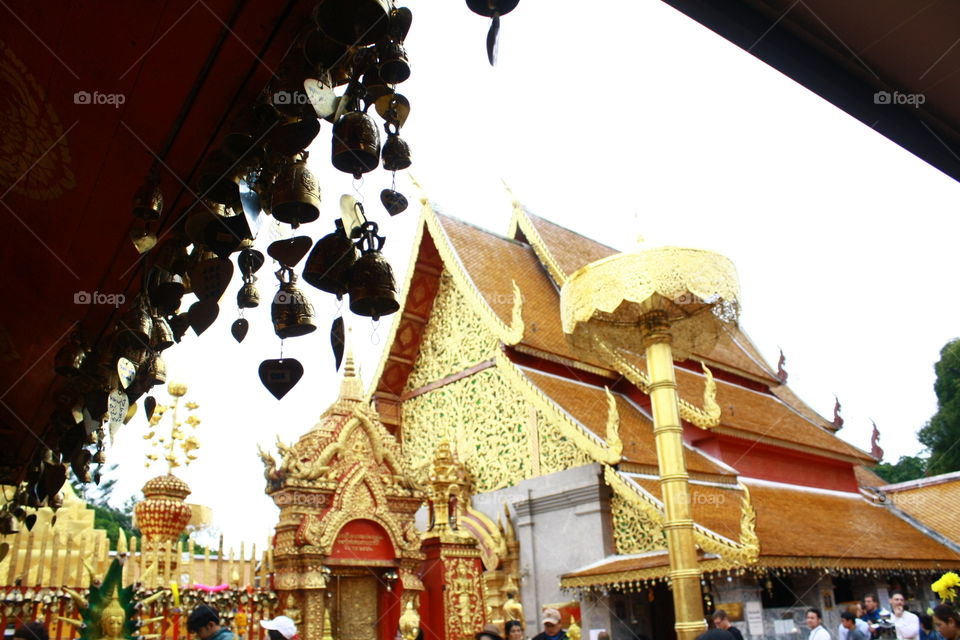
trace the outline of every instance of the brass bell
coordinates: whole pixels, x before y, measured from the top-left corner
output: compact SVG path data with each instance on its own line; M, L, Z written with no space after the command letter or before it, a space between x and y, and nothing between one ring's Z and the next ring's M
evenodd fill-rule
M356 248L345 232L342 220L336 219L336 231L319 239L314 246L308 258L302 274L303 279L311 285L323 291L334 294L340 299L347 291L347 273L356 260Z
M258 290L252 281L244 283L237 295L237 304L239 308L254 308L259 305L260 299Z
M145 346L149 344L150 339L152 332L152 320L150 315L147 310L142 298L138 297L133 307L122 316L119 321L119 333L125 343Z
M409 78L411 72L406 52L401 42L393 40L389 40L376 46L379 57L379 76L386 82L390 84L395 84L403 82Z
M151 338L151 342L153 349L159 352L173 346L175 340L173 332L167 320L161 316L157 315L152 317L153 325L153 329Z
M365 92L365 102L372 105L378 99L386 95L392 94L394 91L393 87L386 83L381 76L379 71L376 66L372 66L363 74L362 85Z
M291 269L283 267L276 274L280 283L280 288L273 300L271 311L272 318L276 334L282 339L301 336L312 332L317 329L314 320L314 310L306 296L295 286L296 276Z
M391 134L389 122L386 126L388 134L387 140L382 149L383 163L384 170L393 171L402 170L410 167L412 162L410 149L408 143L401 138L395 130Z
M362 254L351 268L349 274L350 311L358 315L371 317L376 320L383 316L392 314L399 309L395 279L390 265L382 255L381 251L385 238L377 234L377 224L368 220L363 226L361 238L358 242Z
M178 237L173 237L163 243L156 249L153 265L161 268L172 274L178 275L182 276L186 272L189 262L189 256L186 249L190 241L188 238Z
M293 162L283 167L277 176L273 187L272 200L272 214L278 220L296 227L300 224L312 222L319 217L320 189L316 179L307 167L306 160L306 153L296 155Z
M144 383L149 387L166 383L167 375L165 363L163 359L159 354L155 354L147 360L146 367L144 374Z
M54 365L55 370L59 375L68 376L75 376L81 373L81 368L87 356L87 351L79 334L75 332L71 337L69 342L59 349L55 356Z
M159 219L161 215L163 207L163 197L159 185L159 181L157 175L152 172L145 183L136 191L133 200L133 215L136 217L146 221L155 221Z
M364 173L374 170L379 165L380 143L378 130L372 118L364 113L357 111L352 111L343 115L333 128L332 156L332 163L338 170L351 174L357 179Z
M243 169L240 162L230 157L222 149L217 149L207 157L204 162L201 175L198 182L201 192L200 196L225 205L232 206L239 201L239 181L243 173Z
M314 18L319 28L331 38L342 44L352 47L373 44L384 37L389 27L389 13L390 9L388 0L325 0L318 4L314 10Z
M182 297L185 292L185 288L182 277L158 268L154 270L149 281L148 292L151 304L163 315L171 315L179 309Z

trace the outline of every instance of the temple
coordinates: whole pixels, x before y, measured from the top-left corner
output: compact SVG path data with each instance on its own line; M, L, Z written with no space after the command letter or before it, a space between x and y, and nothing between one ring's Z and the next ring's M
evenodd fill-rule
M474 507L494 518L506 505L518 527L520 587L528 636L538 631L541 606L562 605L587 629L607 629L617 636L672 637L672 607L666 582L669 569L649 392L643 356L614 358L615 369L572 348L561 329L559 289L581 267L617 251L529 213L516 201L507 235L495 234L438 213L425 201L403 301L371 393L382 422L402 444L403 456L413 469L430 463L440 442L448 442L475 481ZM836 436L837 426L816 413L783 384L742 330L727 328L709 352L686 354L676 361L685 457L706 612L722 606L755 635L773 634L802 624L802 605L822 607L829 626L839 624L839 603L861 598L865 592L910 585L914 593L925 593L931 578L956 561L958 545L916 520L862 483L875 459Z

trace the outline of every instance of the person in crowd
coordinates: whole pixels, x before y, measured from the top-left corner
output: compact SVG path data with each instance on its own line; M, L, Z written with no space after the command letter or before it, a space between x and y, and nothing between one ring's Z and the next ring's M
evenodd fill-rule
M919 614L920 628L920 640L943 640L942 635L935 629L932 615L924 614Z
M500 633L499 628L494 624L488 624L484 626L483 630L475 634L475 640L504 640Z
M729 619L727 612L722 609L717 609L712 615L713 622L715 628L727 631L733 636L735 640L743 640L743 635L737 627L733 626Z
M289 616L278 616L270 620L260 620L260 626L266 630L271 640L298 640L299 638L295 622Z
M13 634L12 638L23 640L49 640L48 632L42 621L32 621L22 624Z
M187 628L188 632L197 636L198 640L235 640L234 634L229 630L220 626L220 618L217 610L210 606L205 604L201 604L194 609L188 617L187 624Z
M902 592L895 591L890 594L890 601L892 612L892 619L896 632L896 636L898 640L919 640L920 628L918 616L905 608L906 600Z
M879 606L879 600L876 594L872 593L864 595L862 620L866 622L869 626L872 638L878 638L880 633L880 626L884 619L889 617L890 614Z
M558 610L553 608L545 608L542 613L543 632L535 636L532 640L567 640L568 636L561 626L561 616Z
M855 612L848 609L841 613L840 635L847 640L869 640L870 636L868 631L866 632L857 627L857 622L864 624L862 620L858 620Z
M857 603L852 605L848 606L847 611L854 615L855 621L855 626L863 633L866 640L870 640L872 635L870 627L868 623L861 619L864 612L862 605ZM848 640L847 635L847 629L841 621L838 631L838 640Z
M814 608L807 609L805 621L807 626L810 630L807 640L832 640L830 634L822 624L822 615L819 609Z
M523 623L517 620L510 620L505 623L505 632L506 640L524 640ZM609 640L608 636L607 640Z
M734 640L734 636L729 631L716 628L712 628L697 637L696 640Z
M942 636L944 640L960 640L960 613L950 605L942 604L934 608L933 613L934 625L938 633Z
M600 631L597 636L597 640L610 640L610 634L606 631Z

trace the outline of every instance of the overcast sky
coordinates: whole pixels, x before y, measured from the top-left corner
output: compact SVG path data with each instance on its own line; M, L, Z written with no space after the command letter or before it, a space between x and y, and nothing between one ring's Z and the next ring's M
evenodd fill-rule
M868 451L872 417L881 431L887 461L921 450L914 434L935 410L933 366L944 343L960 334L955 278L958 183L718 36L657 0L608 1L599 12L573 1L525 2L502 20L499 66L490 69L483 46L489 21L470 12L463 2L410 1L415 20L406 44L414 75L399 88L412 101L412 114L402 133L414 153L413 173L442 211L504 234L512 211L501 180L536 214L618 248L629 250L640 233L649 245L670 244L714 249L733 259L740 273L744 328L774 366L782 347L792 388L824 416L832 416L833 393L840 397L845 425L839 436ZM245 540L262 548L276 521L277 511L265 494L255 443L271 445L278 433L287 443L308 430L335 397L337 383L327 332L337 310L330 297L304 284L317 309L318 332L286 341L284 354L298 358L307 370L299 385L278 403L261 385L256 371L261 359L279 357L279 343L270 326L269 303L277 287L268 263L260 273L261 307L248 314L252 329L242 346L229 336L238 281L224 294L219 321L199 339L192 334L165 354L170 378L187 382L201 418L199 461L179 474L193 486L191 501L209 505L229 544ZM402 175L397 182L413 204L407 212L390 220L377 199L391 177L380 169L357 185L329 165L330 124L324 123L309 160L324 189L321 220L302 229L315 239L331 231L341 193L359 195L388 238L386 250L402 283L419 208L419 194ZM146 422L141 414L120 431L112 456L124 473L117 486L118 503L159 471L135 463L145 446ZM346 313L356 351L369 385L393 317L378 326ZM265 226L260 243L289 232Z

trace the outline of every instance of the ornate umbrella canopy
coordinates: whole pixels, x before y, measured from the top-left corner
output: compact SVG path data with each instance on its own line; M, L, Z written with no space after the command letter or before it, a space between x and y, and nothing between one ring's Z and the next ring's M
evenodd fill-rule
M645 318L654 315L669 323L674 349L682 354L710 349L724 323L736 324L739 314L739 285L736 270L732 262L724 256L705 250L674 247L659 247L632 253L622 253L588 264L571 275L561 290L561 313L564 332L578 346L591 350L598 339L610 345L636 349L637 343L636 329Z

